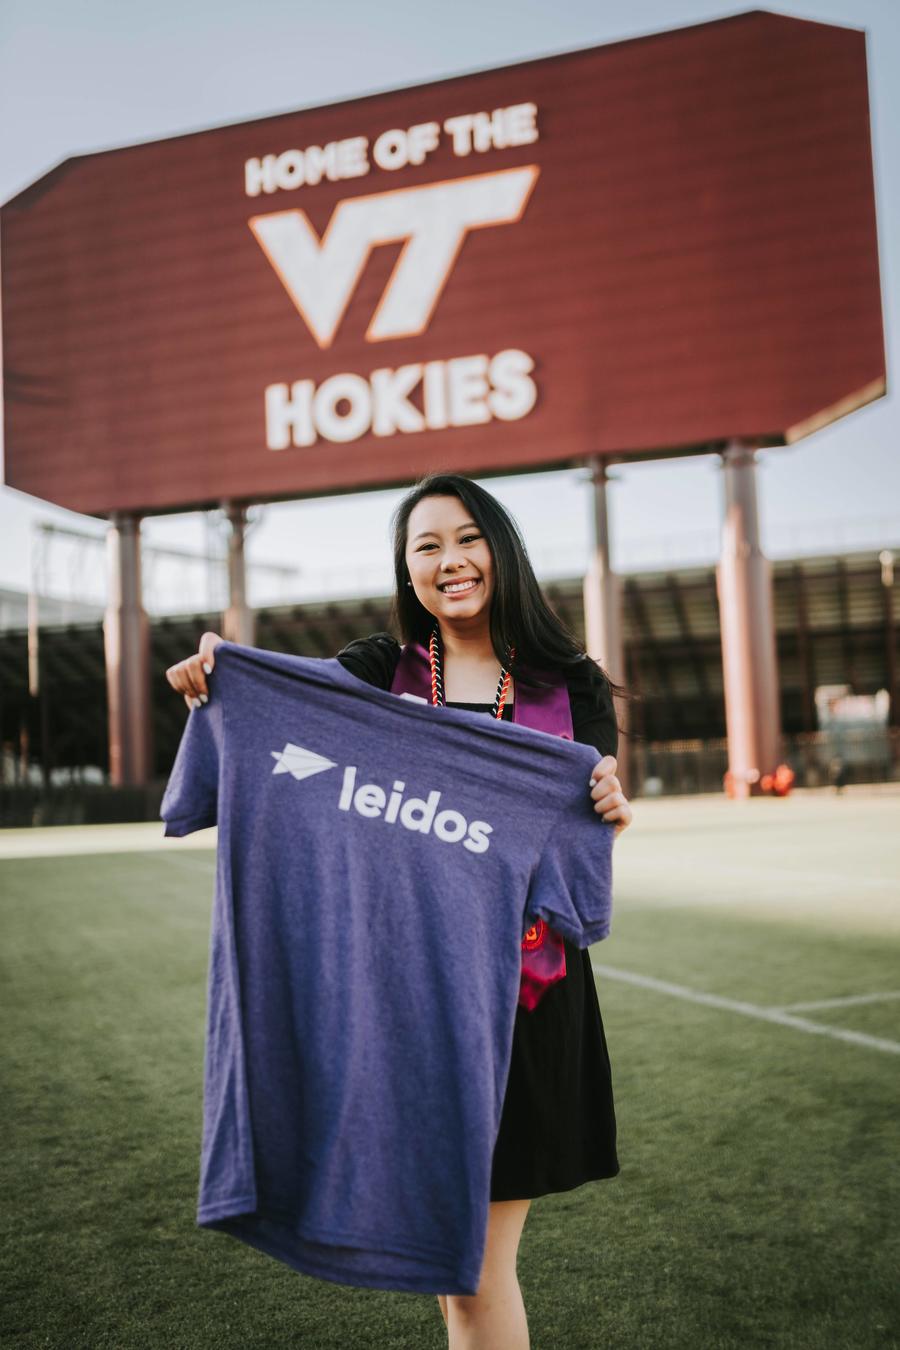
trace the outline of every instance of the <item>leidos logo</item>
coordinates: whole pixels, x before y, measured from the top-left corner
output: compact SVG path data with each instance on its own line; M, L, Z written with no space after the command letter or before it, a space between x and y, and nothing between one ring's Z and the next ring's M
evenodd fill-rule
M294 209L252 217L248 224L320 348L326 349L331 343L374 246L403 240L405 244L365 335L368 342L414 335L424 332L469 230L516 222L522 215L539 173L536 164L443 182L346 199L338 203L320 241L305 211Z
M433 828L435 835L444 842L453 843L463 840L465 848L475 853L483 853L489 848L488 836L494 827L484 821L478 820L470 824L462 814L452 809L436 810L442 794L436 790L429 792L427 800L413 798L403 799L405 784L401 781L395 781L389 799L381 787L375 784L365 784L355 788L357 766L348 766L344 772L342 789L338 807L348 812L353 807L360 815L371 817L382 816L386 823L393 824L398 820L405 828L427 834Z
M433 832L438 839L451 844L462 841L466 849L477 854L486 852L489 846L488 836L494 829L489 823L479 820L469 823L461 813L452 809L437 810L442 794L437 790L430 791L426 799L411 797L404 799L405 782L394 780L389 797L378 784L366 783L356 786L357 766L346 766L337 805L339 809L348 812L352 809L362 816L370 818L380 817L388 824L400 824L408 830L427 834ZM338 765L333 761L301 747L288 743L281 752L270 752L276 763L273 774L290 773L295 779L302 780Z

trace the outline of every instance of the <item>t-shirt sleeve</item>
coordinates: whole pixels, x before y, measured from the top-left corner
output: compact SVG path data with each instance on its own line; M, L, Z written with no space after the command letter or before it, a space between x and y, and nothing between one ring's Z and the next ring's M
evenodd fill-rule
M175 760L161 804L160 814L165 824L164 835L169 836L182 836L216 824L221 743L222 739L222 703L213 695L206 706L191 711L184 729Z
M539 917L582 949L608 936L611 924L612 894L612 850L615 833L613 824L602 821L592 806L586 781L583 796L574 797L563 809L555 821L532 875L526 903L526 926Z

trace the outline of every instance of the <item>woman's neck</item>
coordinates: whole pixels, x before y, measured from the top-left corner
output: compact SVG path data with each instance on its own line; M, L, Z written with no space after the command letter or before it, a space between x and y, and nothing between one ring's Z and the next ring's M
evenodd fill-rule
M443 673L445 698L448 703L491 703L495 696L499 668L498 661L491 642L489 628L485 625L479 630L463 632L441 626L441 641L443 656ZM512 708L515 697L514 682L510 681L505 702Z
M493 648L489 627L485 626L468 632L456 630L444 625L440 625L441 644L445 660L449 657L452 661L470 664L495 663L497 659Z

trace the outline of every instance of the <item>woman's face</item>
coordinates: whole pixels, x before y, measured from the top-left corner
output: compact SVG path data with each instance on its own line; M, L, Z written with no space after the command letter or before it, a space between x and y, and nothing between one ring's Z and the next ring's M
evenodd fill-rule
M489 615L493 586L492 558L487 541L462 501L454 495L435 495L423 498L412 510L407 526L406 562L416 595L426 609L441 620L450 622L472 620Z

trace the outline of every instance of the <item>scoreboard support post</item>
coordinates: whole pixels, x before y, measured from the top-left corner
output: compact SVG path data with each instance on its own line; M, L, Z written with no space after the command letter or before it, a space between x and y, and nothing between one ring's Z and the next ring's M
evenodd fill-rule
M761 777L774 771L780 759L781 733L771 566L760 548L756 479L755 446L734 438L723 449L724 511L721 560L717 567L717 589L719 602L728 751L730 794L739 799L762 794Z
M140 516L113 512L107 536L108 604L103 623L108 703L109 763L110 782L117 786L147 784L151 775L152 753L150 681L149 625L142 598L140 535Z
M223 622L223 636L228 640L239 644L253 646L255 639L255 617L247 602L245 544L247 519L245 506L226 501L223 506L230 525L228 545L228 591L229 599Z
M625 684L624 647L622 625L622 580L614 573L611 566L609 521L607 505L607 482L611 480L605 461L600 457L592 457L589 461L592 498L592 517L593 525L592 550L583 585L583 602L585 629L585 644L589 655L601 665L615 683ZM617 774L627 795L629 791L629 766L628 743L620 737L617 758ZM616 715L620 729L627 733L627 707L616 706Z

